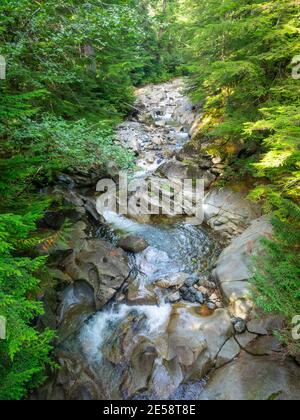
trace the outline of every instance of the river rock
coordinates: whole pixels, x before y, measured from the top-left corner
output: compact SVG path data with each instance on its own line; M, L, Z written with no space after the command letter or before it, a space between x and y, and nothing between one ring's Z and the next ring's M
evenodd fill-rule
M144 122L149 121L149 117L157 122L161 120L161 124L166 123L186 127L188 131L194 120L195 116L193 108L187 97L182 94L182 90L184 86L182 79L176 79L161 85L150 85L137 90L138 99L135 107L141 111L139 117Z
M30 398L34 400L57 400L61 401L70 400L89 400L100 400L105 397L105 393L101 385L100 381L98 381L94 373L83 359L78 355L72 354L65 352L58 352L56 355L57 364L61 367L55 371L51 378Z
M241 334L245 332L247 328L246 324L244 320L239 318L237 318L233 320L234 329L237 334Z
M261 336L256 339L257 340L252 341L249 345L246 346L245 350L249 353L253 355L261 356L266 355L271 355L277 353L282 353L283 348L282 345L276 337L272 336Z
M170 361L156 359L154 367L150 381L149 388L151 390L155 397L161 400L164 399L168 399L171 394L175 391L184 379L181 367L179 362L176 358Z
M195 306L187 304L179 304L173 308L168 328L169 336L166 356L163 357L168 360L173 360L176 356L182 366L185 373L185 380L197 380L203 378L214 364L214 360L224 344L233 333L231 321L229 315L226 310L218 310L208 316L202 316Z
M161 288L166 289L173 287L175 287L180 288L186 281L189 276L188 274L184 273L176 273L172 275L161 279L160 279L155 282L155 285Z
M225 240L228 240L244 231L248 227L251 222L261 216L261 211L260 207L246 199L244 194L238 193L226 188L211 190L206 196L204 200L204 207L203 205L205 222L214 230L218 232Z
M131 367L125 383L124 382L123 388L128 396L132 396L139 392L148 388L149 384L149 380L153 374L154 364L157 357L157 352L154 345L150 341L143 337L141 337L131 356Z
M94 296L96 307L98 310L103 306L115 295L117 291L129 277L130 271L125 253L120 249L114 247L110 244L102 240L94 239L92 240L85 240L80 248L74 251L63 263L65 271L74 281L83 280L90 284L94 291Z
M237 360L217 370L212 376L200 397L200 400L224 400L229 401L240 400L261 400L265 401L270 400L300 400L300 368L293 362L289 360L282 364L282 356L270 356L255 357L243 352Z
M60 186L55 186L52 192L54 196L58 201L62 201L63 204L67 206L72 206L76 207L76 211L81 211L84 215L85 213L84 206L84 202L83 199L79 193L74 190L70 190L62 187Z
M177 178L181 180L188 179L188 166L181 163L181 162L174 160L172 160L172 161L164 163L158 168L157 172L165 177L170 179Z
M253 256L258 254L262 249L260 241L262 237L266 237L270 238L272 235L272 227L267 218L263 217L252 222L249 228L239 236L235 238L229 246L223 251L218 260L216 268L213 273L213 277L219 285L224 296L230 307L233 316L244 319L247 319L253 307L250 297L251 287L249 281L253 274L251 267Z
M136 281L131 282L129 285L127 293L127 297L128 303L132 304L133 305L157 305L158 303L158 298L154 292L154 291L150 289L150 287L145 286L141 287L138 281L134 280Z
M60 341L64 340L81 327L86 319L95 312L96 308L95 305L93 288L89 284L84 281L77 281L66 288L62 293L60 297L61 303L58 312L58 333Z
M219 368L230 362L238 356L241 350L240 347L234 338L232 338L226 342L218 355L216 362L216 368Z
M118 242L118 247L122 248L125 252L139 253L145 250L149 245L146 240L140 237L133 235L128 235L128 236L121 238Z
M158 168L157 172L170 180L177 179L183 180L192 179L204 180L204 185L206 189L214 182L216 178L213 174L208 171L205 171L196 165L185 164L176 160L172 160L163 164Z
M252 333L260 335L267 335L273 333L273 332L278 330L282 330L285 322L283 317L276 315L268 315L266 316L262 316L258 319L254 319L250 320L247 324L247 330Z
M178 302L181 298L181 296L179 291L178 291L176 292L175 292L171 294L167 297L168 302L170 303L174 303Z
M208 301L206 305L207 305L208 309L212 311L216 310L218 307L218 305L214 302Z
M202 304L204 303L204 297L201 291L198 290L193 287L182 287L180 290L182 298L187 301L193 303L197 303L195 302Z
M247 332L244 333L240 335L237 335L235 338L237 342L240 346L243 350L244 349L252 342L257 338L257 335Z

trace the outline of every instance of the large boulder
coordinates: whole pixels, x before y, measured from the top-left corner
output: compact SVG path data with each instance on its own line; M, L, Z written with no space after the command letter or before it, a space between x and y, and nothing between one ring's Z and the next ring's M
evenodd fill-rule
M104 241L95 239L84 240L81 247L77 249L69 256L64 260L63 264L65 272L75 281L82 280L88 283L93 289L96 309L101 309L116 293L127 279L129 278L130 272L126 255L123 250L119 249Z
M167 330L169 334L168 339L168 344L166 347L166 354L161 354L163 358L170 361L177 357L183 370L185 380L198 380L204 377L213 366L216 358L225 343L233 334L231 319L227 311L222 309L217 310L208 316L202 316L198 306L186 304L179 304L173 308L173 310Z
M182 180L193 179L203 180L205 188L207 188L216 180L216 176L207 170L203 170L201 167L196 164L190 164L180 162L176 160L171 160L171 161L164 163L158 168L157 172L161 175L171 180L176 179Z
M294 362L289 360L282 364L282 355L263 356L255 357L243 352L237 360L219 369L213 374L206 387L199 399L202 400L240 400L244 401L249 400L300 400L300 369Z
M140 237L133 235L127 235L129 236L122 237L118 242L118 247L122 248L124 251L134 253L139 253L143 251L148 248L149 245L147 241Z
M205 221L211 228L219 233L225 240L229 240L233 237L243 232L249 225L253 221L261 216L261 208L257 205L247 200L244 194L236 192L226 188L211 190L206 196L204 200L204 217Z
M253 256L257 255L261 250L261 237L272 238L272 227L267 218L261 217L251 223L250 227L243 232L240 236L236 237L228 247L223 251L218 260L216 268L213 273L214 278L220 287L224 297L229 305L233 315L243 319L247 318L252 309L252 305L250 297L250 291L251 287L249 281L253 274L252 264Z
M59 340L62 341L69 337L82 326L85 320L95 312L94 292L92 287L84 281L77 281L70 285L62 292L60 297L61 303L58 309L58 327L57 325Z
M99 380L97 380L96 376L85 361L77 354L71 354L67 352L57 352L56 355L57 362L60 368L55 371L51 377L31 398L34 400L57 400L61 401L70 400L99 400L104 399L105 394Z

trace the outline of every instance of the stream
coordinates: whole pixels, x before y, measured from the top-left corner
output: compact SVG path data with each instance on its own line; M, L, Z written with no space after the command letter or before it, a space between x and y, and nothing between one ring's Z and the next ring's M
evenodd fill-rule
M55 379L50 398L69 382L75 390L70 398L101 399L184 399L197 398L202 389L203 378L212 365L213 359L232 331L231 319L223 306L217 288L210 280L210 273L220 251L220 246L211 231L203 226L195 226L187 223L185 217L126 217L107 210L104 216L106 223L94 229L93 241L101 240L97 246L116 247L119 239L129 234L144 239L148 245L143 252L126 254L130 270L130 278L124 283L119 283L110 300L92 316L88 309L85 317L74 308L81 299L86 303L87 284L81 282L69 287L63 294L60 319L64 318L69 306L72 318L75 312L81 327L61 342L56 351L59 362L63 368ZM118 132L119 143L135 152L137 156L137 168L132 176L144 180L150 175L157 177L157 169L166 163L174 161L174 157L189 140L189 130L195 118L193 108L182 92L183 84L181 80L175 80L165 84L146 87L137 91L137 108L141 111L120 126ZM66 261L66 272L74 274L74 269L68 270L68 266L85 265L90 272L88 260L90 254L86 254L79 264L78 259ZM77 370L77 381L71 380ZM119 252L113 249L109 255ZM109 277L112 269L109 265L108 271ZM105 293L111 293L112 289L108 288ZM96 264L99 258L95 253Z
M186 160L184 150L190 139L189 133L195 119L195 112L183 92L183 81L178 79L164 84L147 86L137 91L136 112L119 126L118 143L136 154L136 170L129 175L140 184L151 176L158 184L163 178L204 178L207 194L205 198L207 224L191 225L187 216L136 214L121 215L106 209L101 216L96 211L95 185L99 180L97 176L63 175L56 192L75 208L71 214L74 220L67 245L55 244L52 252L52 276L57 282L56 290L50 288L44 299L45 315L40 322L58 332L54 355L59 367L50 374L47 382L31 398L45 400L228 400L239 399L243 400L299 397L299 368L292 359L283 362L281 345L271 333L283 323L278 317L251 318L252 303L248 297L250 272L249 268L254 254L259 250L261 234L270 237L272 228L256 206L246 200L243 195L228 189L214 189L214 182L222 169L218 160L214 164L206 154L198 155L197 160ZM230 244L223 252L220 243L221 234ZM58 214L49 212L51 224ZM138 249L129 250L130 242L138 245Z
M192 279L198 280L200 273L208 274L211 264L218 252L218 245L206 229L187 224L180 220L147 224L137 222L108 211L105 218L112 233L111 237L116 244L119 234L133 234L147 241L149 247L143 252L129 255L130 263L135 275L132 279L135 299L119 303L113 302L105 309L97 313L81 330L79 336L79 348L95 373L101 372L101 382L106 392L106 397L110 399L123 397L128 398L190 398L195 392L195 386L188 387L180 386L184 378L180 368L170 361L164 362L163 350L157 348L159 342L167 341L166 334L176 306L169 301L166 290L159 291L155 284L158 279L167 279L177 274L190 274ZM162 163L167 161L169 152L179 151L188 140L188 130L192 115L191 107L181 93L182 85L176 81L148 91L148 98L150 110L149 119L144 117L145 122L126 122L119 128L121 140L125 147L131 146L135 151L139 151L138 166L135 176L142 178L154 172ZM199 303L181 305L187 322L195 317ZM159 106L154 109L150 109L158 96ZM151 385L147 383L151 375L149 368L153 362L154 367L150 381ZM130 366L131 378L126 370L132 361L137 365ZM146 94L142 89L138 94ZM124 380L129 382L124 387ZM178 309L181 304L177 301Z

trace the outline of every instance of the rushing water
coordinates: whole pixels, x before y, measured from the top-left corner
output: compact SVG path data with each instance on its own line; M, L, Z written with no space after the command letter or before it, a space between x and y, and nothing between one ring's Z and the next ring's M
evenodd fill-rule
M201 382L183 386L183 374L176 360L167 357L170 323L176 316L176 305L168 304L163 293L157 296L157 301L135 304L129 302L123 295L120 302L118 298L107 307L97 313L84 325L76 338L66 346L79 352L100 383L104 398L110 399L123 398L165 398L178 399L195 398L201 387ZM128 254L132 270L131 282L135 284L139 293L147 297L147 293L155 295L155 281L176 273L184 273L198 276L209 271L218 252L218 247L211 234L205 228L190 225L180 220L166 223L161 220L151 224L141 224L112 212L104 213L107 225L97 230L97 236L116 243L120 236L126 233L134 234L145 239L150 246L144 251L136 255ZM186 307L186 318L188 322L192 312L195 308L191 305ZM156 162L146 168L142 168L141 176L147 171L156 169ZM166 96L170 101L181 96L176 92ZM182 131L182 127L177 128L177 138ZM147 151L142 158L147 160ZM187 134L181 136L186 140Z
M140 340L144 338L154 345L165 339L172 312L172 305L165 302L164 297L160 296L157 305L150 304L132 305L125 303L114 303L109 307L95 315L80 332L81 351L96 372L101 372L101 380L108 392L107 397L112 398L119 397L119 392L124 375L119 366L124 365L124 370L129 369L130 359L140 344ZM121 233L133 233L147 240L149 248L138 254L129 256L132 266L135 270L135 281L138 286L140 294L147 294L156 279L166 277L171 274L184 272L189 274L206 272L217 254L217 244L205 229L190 225L178 221L174 224L140 224L111 212L104 214L112 232L108 236L115 242ZM198 384L187 388L182 386L172 393L176 387L170 387L170 398L176 399L191 398L202 383ZM161 398L160 391L154 388L151 393L140 394L139 398ZM167 382L168 374L163 368L159 375L159 383ZM120 349L119 337L126 343L128 330L131 342ZM114 357L118 359L119 367L114 366ZM159 354L155 363L161 363ZM126 390L121 394L121 396L126 395ZM113 353L120 353L117 357ZM109 359L108 354L113 356ZM133 344L133 349L129 347Z

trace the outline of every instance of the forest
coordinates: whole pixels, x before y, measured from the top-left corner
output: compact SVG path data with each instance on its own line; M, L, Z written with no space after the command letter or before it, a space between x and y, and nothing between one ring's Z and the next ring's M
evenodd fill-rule
M37 320L44 312L42 297L48 285L43 274L47 268L47 255L39 256L37 249L47 234L38 227L45 211L53 205L52 197L39 194L42 189L55 183L59 174L81 170L85 172L99 168L106 172L107 165L112 163L123 170L134 167L135 155L115 142L115 128L134 110L135 88L166 82L181 77L186 79L186 93L202 116L193 140L194 147L226 162L226 170L218 182L220 187L236 184L247 185L249 199L263 207L264 214L271 215L274 232L273 239L263 239L263 252L255 258L255 273L253 279L253 299L264 312L284 316L285 326L277 334L289 355L296 356L300 354L300 343L291 338L291 327L295 316L300 315L300 141L300 0L151 0L34 0L0 0L0 56L5 58L6 74L0 81L0 313L7 323L7 338L0 341L0 399L21 400L46 381L49 372L57 368L52 353L55 330L39 328Z

